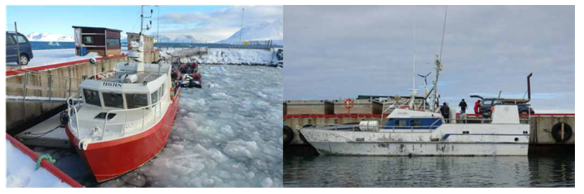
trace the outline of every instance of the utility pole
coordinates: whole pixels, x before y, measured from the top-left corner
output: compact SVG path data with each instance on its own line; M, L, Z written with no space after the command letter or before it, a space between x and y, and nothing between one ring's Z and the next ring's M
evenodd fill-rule
M17 63L19 67L19 69L22 69L21 65L20 56L20 44L18 40L19 34L18 36L17 23L15 20L14 25L15 25L16 41L16 45L17 51L16 55L17 59Z
M241 41L242 37L242 32L243 34L242 28L243 24L244 12L244 8L242 8L242 14L241 21L240 32L239 41L241 45L242 43Z
M154 6L158 8L157 11L157 34L156 38L157 42L157 47L158 49L160 45L159 44L159 21L160 23L159 16L160 10L159 8L160 6L158 5Z

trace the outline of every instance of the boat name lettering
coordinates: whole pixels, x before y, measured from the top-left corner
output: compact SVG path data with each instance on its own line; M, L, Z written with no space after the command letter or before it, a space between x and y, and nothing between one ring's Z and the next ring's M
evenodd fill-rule
M103 86L118 87L122 87L122 84L120 83L103 82Z

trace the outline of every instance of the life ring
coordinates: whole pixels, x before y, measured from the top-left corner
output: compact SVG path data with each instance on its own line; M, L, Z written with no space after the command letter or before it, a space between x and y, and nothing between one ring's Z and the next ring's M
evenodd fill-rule
M287 145L291 143L294 137L294 133L291 127L284 125L283 128L283 141L284 145Z
M558 142L564 142L570 139L573 133L573 131L570 125L566 123L562 122L557 122L552 128L552 129L551 133L553 138ZM562 135L562 132L562 124L564 128L564 131Z

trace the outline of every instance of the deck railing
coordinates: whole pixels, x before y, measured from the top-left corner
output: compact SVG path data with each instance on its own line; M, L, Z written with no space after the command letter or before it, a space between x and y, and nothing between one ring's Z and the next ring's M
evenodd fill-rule
M118 136L114 136L110 138L123 137L126 135L126 129L128 124L131 123L141 122L141 128L139 132L144 131L145 127L147 123L146 118L149 114L149 110L153 110L152 113L152 122L156 122L164 115L162 112L162 99L157 102L146 106L130 109L117 109L109 110L105 115L102 127L100 136L98 136L100 140L105 140L106 132L111 129L111 126L108 130L108 126L121 125L121 134ZM78 111L75 105L69 102L72 100L67 101L69 107L68 111L68 115L70 119L70 122L74 122L69 126L75 126L75 130L77 138L81 139L80 134L79 121L91 122L95 122L95 119L79 119L77 116ZM123 122L117 122L113 123L108 121L109 115L114 113L125 113L124 117ZM141 111L142 116L140 118L128 121L128 115L135 111Z

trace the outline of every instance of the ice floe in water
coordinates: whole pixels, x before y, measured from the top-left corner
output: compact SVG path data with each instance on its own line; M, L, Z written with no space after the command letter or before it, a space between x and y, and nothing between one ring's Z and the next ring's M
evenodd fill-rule
M183 88L179 110L166 146L154 159L140 168L119 178L104 183L99 186L112 187L120 186L151 187L282 187L282 176L283 152L281 139L283 87L282 80L282 68L277 68L254 66L201 66L204 84L203 89L189 88Z

